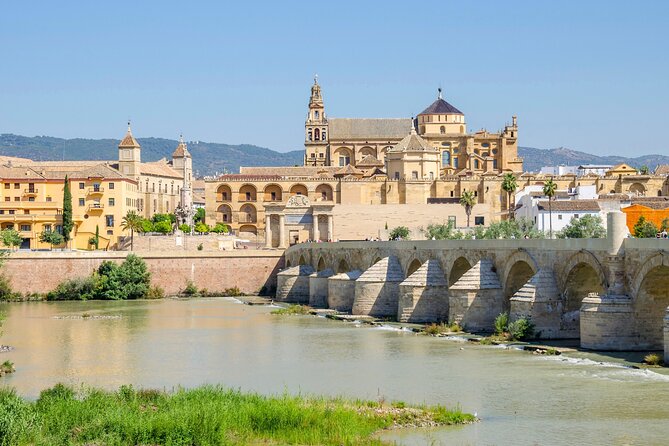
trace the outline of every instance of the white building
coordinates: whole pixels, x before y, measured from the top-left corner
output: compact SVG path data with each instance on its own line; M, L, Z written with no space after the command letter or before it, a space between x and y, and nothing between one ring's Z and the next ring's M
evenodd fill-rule
M557 176L570 174L577 175L578 166L572 166L561 165L557 166L545 166L540 169L540 174L553 175Z
M611 165L604 165L586 164L578 166L576 174L579 178L586 175L593 174L599 176L604 176L607 171L614 167Z

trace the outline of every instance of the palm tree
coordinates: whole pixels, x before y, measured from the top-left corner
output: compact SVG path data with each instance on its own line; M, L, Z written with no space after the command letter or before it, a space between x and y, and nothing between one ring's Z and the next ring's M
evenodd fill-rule
M508 207L509 215L509 220L514 219L513 209L511 205L511 197L518 187L515 176L511 172L504 175L502 183L502 189L507 193L508 199L507 203Z
M557 184L550 178L544 183L543 190L543 194L548 197L549 209L549 238L553 239L552 220L552 207L551 203L556 193L557 188Z
M142 217L132 210L127 212L126 216L124 216L122 220L121 227L124 230L130 230L131 234L131 252L134 247L134 231L141 231L143 226L142 223Z
M467 217L467 227L471 226L470 225L470 218L472 210L476 202L476 200L473 192L468 191L464 191L461 195L459 203L465 208L465 210Z

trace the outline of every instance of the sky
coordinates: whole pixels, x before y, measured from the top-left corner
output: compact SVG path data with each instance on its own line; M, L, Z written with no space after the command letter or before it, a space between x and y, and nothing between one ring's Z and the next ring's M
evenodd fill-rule
M271 1L237 2L203 1L168 1L55 1L3 2L0 17L0 133L92 138L122 138L130 118L135 136L177 138L181 132L187 140L258 145L282 151L303 149L304 127L309 93L314 74L318 73L328 117L411 117L434 101L441 85L445 99L465 113L469 130L499 130L517 114L520 145L541 148L567 147L600 155L637 155L655 153L669 155L669 143L662 136L669 126L669 34L666 23L669 1L448 1Z

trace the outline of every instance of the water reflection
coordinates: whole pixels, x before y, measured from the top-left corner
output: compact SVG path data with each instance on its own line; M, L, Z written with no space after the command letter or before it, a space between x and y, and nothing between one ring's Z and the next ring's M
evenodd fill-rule
M1 379L28 397L36 397L41 389L61 381L113 388L126 383L144 387L166 388L214 383L267 393L300 392L445 404L460 403L464 410L477 413L485 421L472 426L415 432L394 432L386 434L407 444L617 444L664 444L669 433L669 375L598 364L590 360L596 355L582 355L585 359L543 358L512 350L460 343L312 317L280 317L269 315L269 308L242 305L225 298L180 301L28 303L5 305L10 310L2 342L16 347L14 352L0 356L16 362L17 373ZM120 315L120 319L71 319L84 313L102 316Z

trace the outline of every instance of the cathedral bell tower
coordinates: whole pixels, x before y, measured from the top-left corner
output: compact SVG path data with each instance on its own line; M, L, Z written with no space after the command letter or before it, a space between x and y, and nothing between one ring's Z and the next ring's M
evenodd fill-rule
M328 125L324 110L324 105L322 97L321 88L318 82L318 76L315 76L314 83L311 88L311 94L309 102L309 109L305 125L305 151L304 166L324 166L329 165L328 136Z
M141 160L141 147L132 134L130 123L128 121L128 131L118 147L119 151L119 170L122 174L139 181Z

